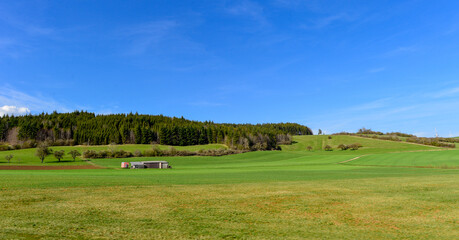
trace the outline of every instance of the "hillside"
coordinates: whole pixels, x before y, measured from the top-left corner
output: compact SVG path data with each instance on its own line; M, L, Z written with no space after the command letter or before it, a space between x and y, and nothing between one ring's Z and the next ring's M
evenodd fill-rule
M158 115L122 114L102 115L97 115L93 113L75 111L71 113L59 113L19 116L8 116L0 117L0 142L7 142L14 145L21 144L27 147L35 146L37 142L47 141L54 145L76 145L85 144L89 145L126 144L147 144L156 143L164 145L184 146L208 144L225 144L235 149L258 150L269 150L276 149L278 144L291 142L291 135L311 135L312 131L307 127L296 123L258 124L234 124L192 121L182 118L169 117Z
M399 142L382 140L345 135L335 135L331 136L325 135L316 135L312 136L294 136L292 145L283 145L282 149L286 151L305 151L309 145L311 146L313 151L323 151L325 145L330 145L334 149L333 153L336 154L365 153L365 154L372 153L385 153L389 152L412 151L424 150L441 149L437 147L415 144L404 142ZM341 143L348 145L358 143L363 146L357 151L348 150L344 151L339 150L338 147Z
M258 151L218 157L158 157L154 159L168 161L173 169L120 169L120 163L124 161L141 161L149 158L105 159L91 159L89 163L78 158L76 162L57 163L51 155L42 165L34 155L34 149L28 149L0 152L0 162L4 153L14 153L24 159L23 165L55 166L90 163L104 168L76 170L0 170L0 216L0 239L12 239L20 237L37 239L74 238L83 239L106 238L152 239L222 239L226 238L245 239L314 239L323 236L333 239L453 239L458 233L456 224L459 213L457 186L459 159L458 151L407 143L346 136L293 136L293 145L282 145L282 151ZM52 147L58 149L97 149L122 148L126 150L149 149L152 145L137 145ZM338 144L351 144L357 141L364 146L357 150L336 150ZM176 147L182 149L195 150L201 148L225 148L225 145L207 145ZM321 149L326 143L334 147L333 151L325 151ZM316 148L310 152L304 148L310 145ZM2 162L0 166L17 165Z
M42 166L41 162L35 155L36 148L28 148L30 149L25 149L5 151L0 151L0 165L2 164L23 166L28 165L37 165ZM111 150L122 150L131 152L148 150L152 149L152 145L146 144L127 144L123 145L112 145L90 146L54 146L49 148L55 151L63 150L67 153L72 150L76 150L82 153L87 150L99 151L104 150L110 151ZM60 163L51 155L45 158L45 166L79 165L89 165L88 161L83 160L83 157L78 157L74 162L70 155L66 154ZM175 146L174 148L178 150L196 151L199 150L222 149L227 149L228 147L222 144L207 144L205 145L181 146ZM4 157L10 154L14 156L10 164L8 164ZM163 150L169 149L172 146L164 145L154 145Z

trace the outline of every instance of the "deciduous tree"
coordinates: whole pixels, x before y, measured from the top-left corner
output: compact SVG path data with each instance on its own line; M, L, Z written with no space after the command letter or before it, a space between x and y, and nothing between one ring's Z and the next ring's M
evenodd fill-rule
M7 155L6 154L5 158L8 162L9 164L10 162L10 161L14 156L11 154Z
M75 150L70 150L68 154L71 155L71 156L73 160L74 162L76 158L76 157L81 156L81 153L79 151Z
M55 158L58 160L59 163L63 157L65 153L65 151L63 150L58 150L60 151L56 151L53 153Z
M41 163L43 163L45 158L52 153L52 149L49 149L48 145L45 143L43 143L39 145L39 146L36 150L35 156L36 155L41 161Z

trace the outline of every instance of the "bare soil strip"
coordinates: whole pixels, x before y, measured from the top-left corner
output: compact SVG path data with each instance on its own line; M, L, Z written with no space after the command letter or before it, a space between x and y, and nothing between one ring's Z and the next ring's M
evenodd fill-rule
M0 166L0 170L70 170L89 169L98 169L102 168L94 165L82 165L80 166Z
M367 155L363 155L356 157L355 157L351 159L340 162L336 163L338 164L341 164L346 163L351 161L356 160L364 156L367 156L368 154Z

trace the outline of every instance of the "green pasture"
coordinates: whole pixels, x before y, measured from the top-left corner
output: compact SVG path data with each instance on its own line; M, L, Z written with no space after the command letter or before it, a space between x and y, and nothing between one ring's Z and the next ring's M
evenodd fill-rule
M314 151L322 151L325 146L328 145L333 146L335 154L353 154L351 150L341 151L336 149L340 144L344 144L348 145L356 143L360 143L363 147L357 152L367 154L406 151L428 150L437 149L437 147L415 144L404 142L399 142L389 141L345 135L334 135L332 136L322 135L316 136L310 135L306 136L294 136L295 144L282 146L282 149L286 151L305 151L309 145L312 147ZM337 150L340 153L336 153Z
M412 144L343 136L294 136L294 145L282 146L282 151L263 151L217 157L171 157L115 159L97 159L90 162L105 168L85 170L0 170L0 239L455 239L459 234L459 151ZM168 160L173 169L120 169L121 161L151 160ZM356 151L346 150L322 151L324 145L352 144L358 142L364 147ZM33 149L12 151L14 153L23 152L25 158L29 156L31 165L40 163L33 156ZM147 149L149 145L118 146L124 150ZM306 146L314 146L314 151L307 151Z
M41 164L40 160L35 155L36 149L34 148L6 151L0 151L0 166L7 164L4 156L12 154L14 157L11 161L10 165L47 165L53 166L66 165L83 165L88 164L87 161L83 161L81 157L78 157L74 163L68 152L72 150L79 150L81 153L86 150L94 150L98 151L103 150L121 150L129 151L133 153L137 150L143 151L148 149L152 149L152 145L144 144L128 144L124 145L115 145L93 146L56 146L49 147L53 150L64 150L66 154L60 163L52 154L45 158L44 164ZM182 150L195 151L203 149L205 150L212 149L226 149L227 147L222 144L210 144L206 145L184 146L173 146L178 150ZM169 148L172 146L162 145L155 145L164 150Z
M455 167L459 167L459 150L447 150L445 151L438 151L416 152L388 153L390 154L379 154L364 156L358 159L349 162L348 164L355 165L383 166L407 166L430 167L441 167L446 168Z

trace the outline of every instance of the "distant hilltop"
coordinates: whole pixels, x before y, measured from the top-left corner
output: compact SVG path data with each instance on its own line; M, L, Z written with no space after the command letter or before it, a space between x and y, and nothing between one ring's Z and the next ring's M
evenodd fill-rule
M4 116L0 118L0 142L6 142L12 144L35 144L45 141L54 145L104 145L113 143L118 144L147 144L154 143L180 146L217 143L225 144L234 149L248 149L269 150L276 149L279 144L291 144L291 135L313 135L311 129L305 126L294 123L239 124L217 123L210 121L201 122L188 120L183 118L169 117L161 115L122 114L99 115L83 111L77 111L70 113L44 113L37 115L13 116Z

